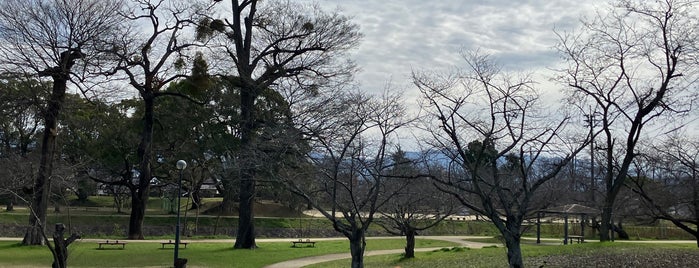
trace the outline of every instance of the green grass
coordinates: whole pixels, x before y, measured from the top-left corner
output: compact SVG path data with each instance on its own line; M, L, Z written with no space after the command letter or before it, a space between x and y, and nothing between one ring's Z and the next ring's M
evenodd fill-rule
M260 248L253 250L233 250L231 243L193 243L180 251L180 257L189 259L188 267L261 267L274 263L303 257L336 253L347 253L349 246L347 240L319 241L315 248L292 248L288 242L258 243ZM433 268L438 267L507 267L506 256L506 249L502 247L477 249L455 247L451 242L417 239L417 247L442 247L442 249L429 252L417 252L414 259L404 259L398 254L365 257L365 267ZM98 250L96 242L77 242L70 247L69 267L167 267L171 265L173 256L173 248L161 249L158 242L133 242L128 244L125 250L114 249ZM523 245L524 260L549 256L563 256L613 254L628 252L642 252L662 249L666 250L696 252L696 244L648 244L615 242L617 243L588 243L563 246L549 246ZM51 262L51 256L46 247L23 247L14 242L0 242L0 267L47 267ZM367 250L391 249L401 249L404 245L404 239L368 239ZM338 261L328 262L308 266L312 268L327 267L349 267L350 259Z
M315 247L292 248L288 242L258 243L259 248L254 250L232 250L232 243L190 243L187 249L180 250L180 258L188 258L188 267L260 267L281 261L310 256L349 252L349 245L347 240L333 240L331 241L319 241ZM82 242L78 241L69 247L70 255L68 261L70 267L166 267L172 264L173 258L173 248L162 249L158 242L136 242L128 243L125 250L115 249L98 250L96 242ZM19 246L17 242L0 242L0 267L32 266L37 267L48 267L52 261L50 251L45 247L36 246L28 247ZM367 244L367 250L392 249L399 249L404 247L405 240L400 239L368 239ZM455 246L450 242L433 240L417 239L417 247L442 247Z
M365 267L390 267L413 268L458 267L477 267L481 268L508 267L505 247L494 248L473 249L463 248L447 248L430 252L416 252L416 257L411 259L404 259L401 254L395 254L365 257ZM522 251L525 262L530 258L538 258L548 256L565 255L563 256L584 255L617 254L630 251L636 252L640 251L667 250L696 252L696 244L648 244L626 243L586 243L564 246L548 246L522 245ZM309 268L334 268L349 267L351 261L347 259L306 266Z
M80 202L78 201L76 196L72 195L68 196L67 200L72 206L95 207L112 207L114 203L114 200L112 196L91 196L84 202Z

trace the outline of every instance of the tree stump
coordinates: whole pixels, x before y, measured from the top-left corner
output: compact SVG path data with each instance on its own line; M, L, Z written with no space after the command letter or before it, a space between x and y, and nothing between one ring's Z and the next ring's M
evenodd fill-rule
M53 235L54 245L55 250L54 257L53 268L66 268L67 266L68 251L67 248L71 243L80 238L80 236L76 234L72 234L69 238L63 240L63 235L65 230L65 226L61 223L57 223L55 226L55 231Z
M178 258L175 262L174 264L175 268L186 268L186 265L188 260L185 258Z

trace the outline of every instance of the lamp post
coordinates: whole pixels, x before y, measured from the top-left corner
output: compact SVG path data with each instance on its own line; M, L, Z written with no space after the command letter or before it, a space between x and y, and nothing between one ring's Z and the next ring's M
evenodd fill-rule
M177 196L177 220L175 237L174 260L174 268L180 267L184 267L183 266L186 262L182 263L177 260L179 260L178 256L180 239L180 208L181 192L182 184L183 170L186 168L187 164L184 160L177 160L176 167L179 171L179 176Z

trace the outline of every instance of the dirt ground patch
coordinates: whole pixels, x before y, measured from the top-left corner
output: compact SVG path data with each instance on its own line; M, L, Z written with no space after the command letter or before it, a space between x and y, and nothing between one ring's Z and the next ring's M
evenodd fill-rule
M568 255L546 256L530 258L525 258L525 267L616 267L699 267L699 251L659 249L643 249L635 251L626 251L602 254L576 255Z

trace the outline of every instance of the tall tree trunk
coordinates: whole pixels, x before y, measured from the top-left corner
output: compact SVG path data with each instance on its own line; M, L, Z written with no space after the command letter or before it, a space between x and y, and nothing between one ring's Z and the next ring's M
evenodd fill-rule
M143 230L143 225L146 209L150 187L150 182L152 178L151 160L153 136L154 114L154 96L152 91L146 90L141 94L144 101L144 123L140 143L137 152L139 163L139 178L136 191L132 191L132 200L131 205L132 207L129 222L129 230L128 239L144 239Z
M253 212L254 206L255 184L254 180L248 179L243 179L241 182L240 203L239 212L239 218L238 231L234 248L242 249L240 248L251 249L256 248L254 228L254 216Z
M610 241L610 231L613 230L611 225L612 223L613 204L616 197L616 195L611 196L608 192L605 198L604 203L602 210L601 217L601 221L599 229L599 235L601 241Z
M134 189L131 194L131 210L129 220L128 239L140 240L144 239L143 231L143 225L145 214L146 206L145 206L147 199L145 202L143 199L144 194L147 198L147 193L145 193L139 189Z
M504 240L507 251L507 256L509 267L514 268L524 268L521 250L521 232L522 220L524 216L524 212L517 215L507 215L507 221L499 220L497 214L491 216L491 221L493 221L498 229ZM521 206L526 207L526 203Z
M511 235L504 235L504 237L507 249L507 255L508 259L509 267L514 268L520 268L524 267L523 260L521 252L520 237Z
M406 241L405 254L404 258L414 258L415 256L415 241L416 231L411 228L407 228L406 232Z
M256 128L256 120L254 112L254 103L257 96L255 87L250 85L241 87L241 93L240 97L241 101L241 147L239 167L240 171L240 185L239 222L235 248L244 248L251 249L257 247L255 242L253 205L256 192L255 185L256 167L258 159L254 159L256 154L254 137Z
M55 150L56 137L58 133L57 124L61 108L64 101L68 75L62 76L54 74L54 79L51 96L44 114L44 128L42 140L41 154L38 174L34 185L32 201L30 205L29 226L24 236L22 244L27 245L43 245L44 241L41 234L46 223L46 215L48 204L50 185L50 179L53 168L53 161Z
M353 268L364 268L363 260L366 243L364 235L364 231L362 229L358 229L353 231L351 236L348 237L350 241L351 259L352 259L351 266Z

